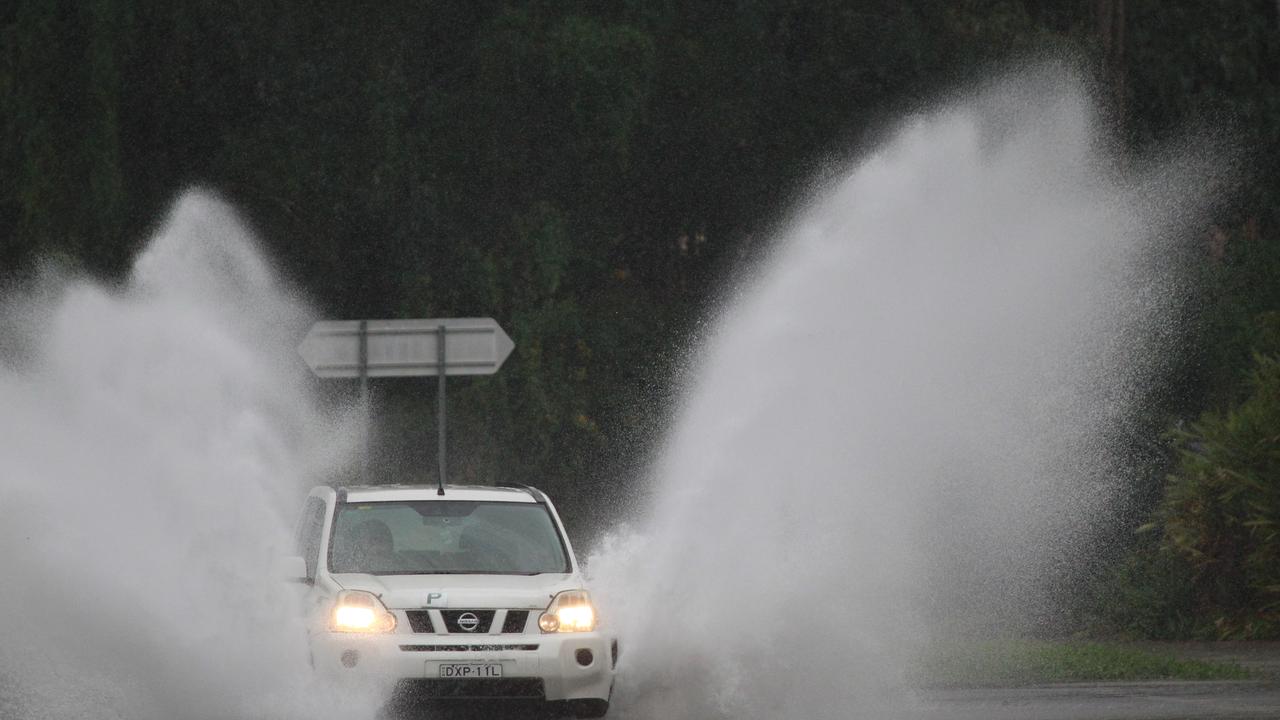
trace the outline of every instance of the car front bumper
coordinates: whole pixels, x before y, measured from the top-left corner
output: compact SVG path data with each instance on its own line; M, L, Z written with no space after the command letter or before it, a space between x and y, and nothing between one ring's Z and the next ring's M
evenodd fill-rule
M541 681L544 700L609 699L617 657L615 637L601 632L575 633L480 635L388 633L372 634L321 632L311 636L312 658L317 671L331 676L390 681L439 681L441 685L449 685L451 696L529 697L530 681ZM441 676L441 665L500 665L502 679L448 680ZM467 688L475 688L474 696Z

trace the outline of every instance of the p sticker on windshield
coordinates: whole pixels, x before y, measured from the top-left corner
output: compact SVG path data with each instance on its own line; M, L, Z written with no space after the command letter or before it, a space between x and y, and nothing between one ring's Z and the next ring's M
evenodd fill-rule
M443 607L447 606L447 593L439 592L431 592L426 597L426 601L423 607Z

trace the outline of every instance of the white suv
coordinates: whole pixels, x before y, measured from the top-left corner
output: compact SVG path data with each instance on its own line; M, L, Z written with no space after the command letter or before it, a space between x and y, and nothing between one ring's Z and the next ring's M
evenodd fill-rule
M533 698L562 703L577 717L602 717L608 710L618 652L617 638L599 627L597 615L560 519L547 496L533 488L448 486L441 495L436 486L384 486L340 488L318 487L310 492L297 528L298 557L288 559L286 574L309 585L304 598L314 667L319 672L348 677L373 676L397 681L394 704L414 703L420 698Z

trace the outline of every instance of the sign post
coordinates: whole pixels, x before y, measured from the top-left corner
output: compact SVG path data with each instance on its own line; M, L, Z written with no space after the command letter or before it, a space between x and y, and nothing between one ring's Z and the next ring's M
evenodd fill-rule
M438 445L438 474L439 480L438 495L444 495L444 488L447 469L446 444L446 372L442 371L437 373L438 381L437 407ZM447 368L447 327L443 324L439 324L437 331L437 368Z
M371 444L370 440L372 415L367 372L367 321L361 319L358 330L359 338L359 369L361 411L364 420L361 441L361 474L362 480L367 479L369 472L370 460L369 456Z
M446 482L446 375L488 375L497 371L514 348L514 343L492 318L448 318L443 319L330 321L316 322L298 347L300 355L317 376L323 378L360 378L362 403L368 408L368 379L379 377L438 376L437 406L439 485L438 494L443 495ZM368 450L366 441L365 466L367 472Z

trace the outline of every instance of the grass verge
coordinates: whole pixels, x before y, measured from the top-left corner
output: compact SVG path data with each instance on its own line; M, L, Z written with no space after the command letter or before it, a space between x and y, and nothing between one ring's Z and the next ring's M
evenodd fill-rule
M1059 642L1020 640L990 641L954 643L938 647L916 668L917 680L925 686L1002 686L1076 682L1177 680L1248 680L1251 674L1239 665L1180 659L1172 655L1114 643L1084 642Z

